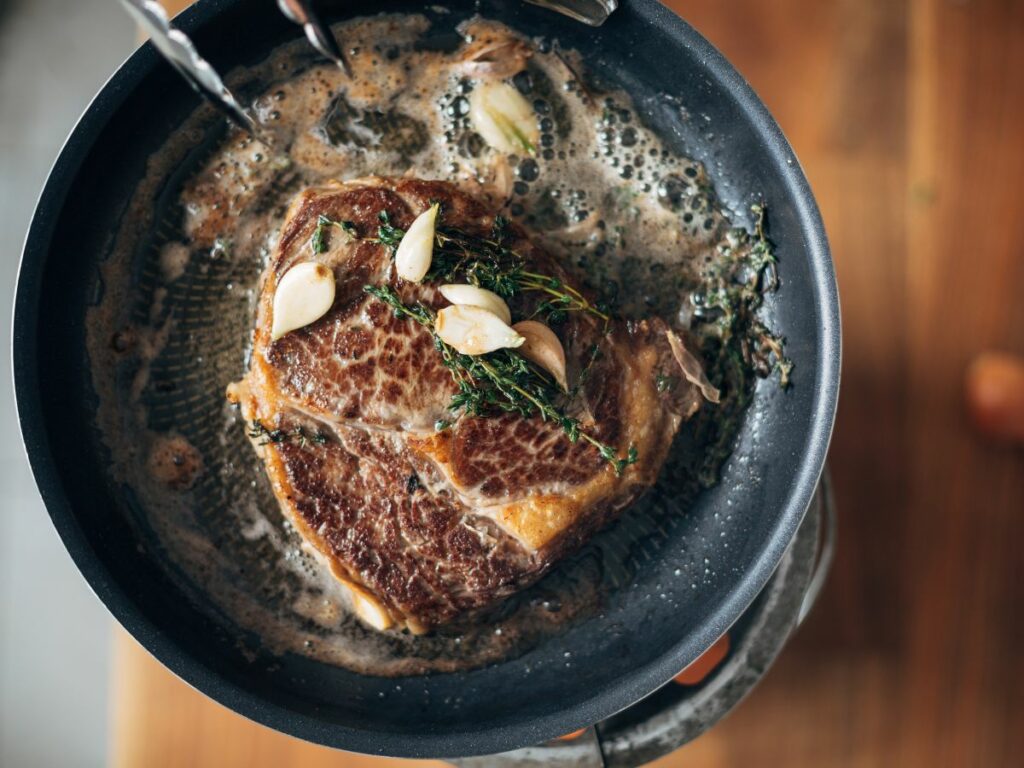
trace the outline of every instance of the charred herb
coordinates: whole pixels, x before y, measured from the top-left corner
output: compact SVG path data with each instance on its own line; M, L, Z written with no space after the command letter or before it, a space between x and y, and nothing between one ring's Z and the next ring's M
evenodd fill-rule
M781 387L789 387L793 363L785 356L783 339L771 332L757 316L766 294L778 288L776 257L766 234L764 206L756 205L751 209L755 217L754 233L739 228L731 230L719 248L721 257L713 262L704 275L704 290L695 297L698 321L709 326L720 344L722 354L738 354L744 363L762 378L778 372Z
M260 446L290 442L295 443L304 448L307 443L322 445L328 442L327 436L320 432L314 432L308 431L301 427L296 427L290 430L269 429L258 420L253 419L250 423L247 432L250 438L257 441Z
M543 371L532 364L514 350L504 349L478 356L463 355L439 338L433 330L435 317L433 311L420 303L406 305L390 287L367 285L364 291L391 307L396 317L411 319L429 329L433 335L435 347L459 388L449 405L451 411L483 416L499 412L513 413L528 417L538 415L545 421L551 421L559 425L571 443L577 443L581 439L591 444L619 475L638 458L635 446L630 446L625 457L620 457L616 449L582 430L579 420L568 416L555 404L559 396L556 385Z
M708 377L723 395L716 411L700 409L684 434L683 440L690 443L688 449L674 453L680 463L676 473L692 476L698 487L707 487L717 482L721 465L731 452L746 410L753 398L754 376L767 377L777 370L780 386L789 387L793 364L784 354L784 340L772 332L757 315L766 294L778 288L776 260L766 229L766 213L763 206L753 206L755 225L752 232L737 228L727 232L719 248L720 257L704 272L702 285L695 287L693 332L699 339Z

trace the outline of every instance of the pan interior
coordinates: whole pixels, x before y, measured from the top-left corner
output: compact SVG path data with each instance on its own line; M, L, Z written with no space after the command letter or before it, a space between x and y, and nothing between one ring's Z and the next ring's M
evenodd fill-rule
M265 655L176 570L156 543L136 494L118 478L95 427L98 399L89 374L84 318L106 289L100 265L147 169L147 160L179 130L196 102L165 67L153 68L151 57L136 56L122 75L129 94L109 93L93 106L95 139L76 173L66 173L67 199L39 209L50 241L24 284L40 308L29 347L37 357L36 392L57 488L47 500L61 532L74 525L85 545L71 551L95 584L100 572L117 588L100 594L142 642L160 646L162 660L222 700L259 717L252 700L273 702L264 719L283 729L341 747L421 755L431 735L443 730L448 751L480 752L475 734L490 733L489 749L521 746L611 714L609 691L616 688L620 706L652 690L651 669L686 664L734 618L722 606L744 604L756 594L746 578L764 555L766 542L788 537L800 519L787 502L811 440L824 328L810 253L820 244L809 241L801 192L783 155L764 152L764 126L755 125L724 81L709 77L697 52L674 41L645 4L628 5L597 33L526 6L484 3L483 14L580 50L593 74L631 92L640 113L683 153L707 165L719 197L742 224L749 204L764 198L772 211L772 238L778 248L784 287L766 309L771 324L782 331L797 367L791 392L779 393L774 383L762 383L736 437L736 447L720 484L690 500L676 483L662 484L611 530L526 598L543 604L546 592L610 583L575 622L513 661L451 674L388 679L360 675L295 654ZM265 489L245 478L262 477L239 428L224 430L222 386L239 373L240 350L210 340L246 337L250 316L243 301L214 289L227 283L251 284L260 265L213 264L181 284L190 294L168 298L188 310L190 333L153 374L178 383L149 404L153 418L186 434L207 455L225 456L200 491L214 548L237 545L236 531L217 531L216 509L246 493L266 505ZM220 70L255 65L274 46L294 37L295 31L270 11L230 2L208 2L193 13L194 37ZM222 360L200 367L188 364L205 334L204 348L222 348ZM132 277L138 284L153 279L154 253L141 255ZM353 732L403 734L405 742L382 745ZM179 166L181 174L203 153L201 132ZM403 3L388 3L386 10L408 10ZM156 198L174 186L148 190ZM260 84L239 82L242 92ZM514 728L528 718L537 726ZM676 54L667 68L665 50ZM82 566L86 550L95 561Z

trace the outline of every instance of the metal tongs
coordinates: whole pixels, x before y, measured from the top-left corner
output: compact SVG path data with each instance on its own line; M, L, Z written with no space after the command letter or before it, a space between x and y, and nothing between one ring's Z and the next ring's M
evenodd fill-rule
M194 44L184 33L172 26L163 7L155 0L121 0L122 4L146 31L155 47L193 87L199 94L227 116L233 123L264 144L273 145L273 138L240 103L226 86L218 73L198 52ZM302 27L310 44L324 56L339 66L350 77L352 73L348 61L330 29L321 22L308 0L277 0L278 7L288 19ZM617 7L619 0L526 0L532 3L555 11L592 26L600 26Z
M266 139L255 120L239 102L225 85L217 72L198 52L193 43L185 34L171 25L164 9L156 0L121 0L122 4L147 33L153 44L164 57L190 84L198 93L226 115L232 122L254 137L262 141Z
M287 18L302 27L310 44L320 53L337 64L350 78L352 74L348 61L330 30L322 24L307 0L277 0L278 7Z
M193 87L198 93L226 115L233 123L261 142L270 145L274 140L241 104L209 62L199 54L193 42L182 32L171 24L163 7L155 0L121 0L123 5L148 34L153 44L164 57ZM288 19L302 26L311 45L324 56L339 66L350 77L351 70L340 47L328 28L322 24L307 0L278 0L278 6Z

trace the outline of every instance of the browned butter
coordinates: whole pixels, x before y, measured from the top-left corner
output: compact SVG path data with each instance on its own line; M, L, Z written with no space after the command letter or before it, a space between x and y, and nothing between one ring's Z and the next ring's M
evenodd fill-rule
M508 156L489 149L471 129L467 97L476 81L466 47L506 43L516 35L498 24L478 19L460 28L465 43L452 51L417 45L432 30L425 17L385 15L348 22L338 33L348 48L354 77L311 57L305 44L286 45L257 67L228 76L243 88L261 83L253 108L276 140L270 148L236 131L210 142L212 112L201 107L151 160L104 267L102 299L89 313L88 336L95 388L100 400L98 427L119 481L131 488L135 501L127 510L148 550L196 600L241 630L247 646L261 652L296 653L370 674L395 675L469 668L519 652L573 620L600 612L603 589L628 579L628 546L658 526L645 514L618 526L614 551L589 546L540 583L484 619L422 636L369 630L347 612L345 593L284 520L244 434L244 424L223 399L224 386L245 372L259 273L273 249L285 208L298 189L326 180L405 174L453 181L501 206L602 288L616 285L622 314L656 312L685 328L689 319L684 290L701 264L712 258L729 223L708 193L704 167L672 153L640 121L624 93L596 93L578 76L584 65L548 40L525 41L531 51L524 70L509 78L534 106L542 133L535 156Z

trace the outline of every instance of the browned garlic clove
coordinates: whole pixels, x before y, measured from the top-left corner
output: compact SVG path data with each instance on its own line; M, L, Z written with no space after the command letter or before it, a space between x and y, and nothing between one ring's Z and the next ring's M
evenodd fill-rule
M462 56L462 61L458 68L469 77L480 77L503 78L511 77L524 69L532 53L532 48L520 39L484 39L475 40L466 47Z
M511 313L505 301L499 296L491 291L468 284L447 284L441 286L439 290L444 298L455 305L475 306L491 312L496 315L506 324L511 324Z
M676 361L679 365L686 379L699 388L704 398L712 403L718 404L720 400L720 391L713 386L706 376L703 366L697 358L685 348L680 338L672 330L666 329L666 334L671 350Z
M421 282L430 269L434 244L436 219L439 209L439 204L435 203L416 218L401 240L395 254L395 265L398 276L404 280L416 283Z
M544 324L531 320L525 320L515 324L511 327L526 340L518 351L526 358L550 373L563 391L568 391L566 371L566 359L564 349L556 334Z
M314 262L305 262L296 265L287 271L280 280L274 294L273 307L272 342L292 331L311 324L328 312L334 301L336 288L333 271L325 265Z
M459 352L468 355L480 355L500 349L521 347L525 339L493 313L480 307L465 305L453 305L439 310L435 322L435 331L440 338Z
M537 118L530 104L515 87L506 82L479 82L470 95L470 119L475 130L490 146L502 152L535 154L539 136L539 128Z

